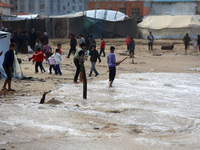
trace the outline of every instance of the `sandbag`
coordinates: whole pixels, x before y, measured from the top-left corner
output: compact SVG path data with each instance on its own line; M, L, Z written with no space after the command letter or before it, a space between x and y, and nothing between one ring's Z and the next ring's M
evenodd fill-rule
M162 45L161 48L163 50L173 50L174 49L174 45Z

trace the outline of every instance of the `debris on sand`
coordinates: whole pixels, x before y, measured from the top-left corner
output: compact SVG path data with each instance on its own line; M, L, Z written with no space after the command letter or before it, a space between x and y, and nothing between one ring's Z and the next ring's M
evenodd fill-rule
M64 103L60 101L53 98L52 99L46 102L45 104L53 104L58 105Z

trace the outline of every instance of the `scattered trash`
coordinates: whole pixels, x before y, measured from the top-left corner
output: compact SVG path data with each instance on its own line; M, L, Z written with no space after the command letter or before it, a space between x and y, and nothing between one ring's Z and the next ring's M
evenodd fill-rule
M45 103L46 104L60 104L64 103L60 101L53 98L53 99L50 100Z
M150 71L154 72L155 70L154 69L150 69Z
M95 130L99 130L99 128L97 127L92 128Z

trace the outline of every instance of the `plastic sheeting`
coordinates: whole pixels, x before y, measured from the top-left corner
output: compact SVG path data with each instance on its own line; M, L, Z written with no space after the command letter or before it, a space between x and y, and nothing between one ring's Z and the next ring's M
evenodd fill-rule
M87 10L89 11L79 12L78 12L74 14L61 15L57 16L51 16L48 18L72 18L84 16L91 18L104 20L111 21L119 21L124 20L127 16L124 14L118 11L106 10Z
M1 78L6 78L6 75L2 65L4 60L4 56L7 51L9 50L10 38L11 34L9 33L0 31L0 46L1 44L0 52L4 51L3 52L3 53L0 57L0 68Z
M33 14L29 15L19 15L11 17L5 17L4 19L8 18L6 19L8 20L28 20L35 19L39 17L39 14Z
M3 53L0 57L0 75L1 73L0 79L3 79L7 77L2 65L3 65L4 58L5 54L9 49L10 42L10 38L11 34L9 33L0 31L0 43L1 47L0 52L3 51ZM14 56L14 63L13 65L14 77L18 78L22 78L21 77L18 73L19 68L19 64L17 60L16 56Z
M90 10L86 11L86 17L88 17L92 18L105 20L110 21L120 21L125 19L126 15L118 11L106 10Z
M153 34L155 39L156 38L169 38L182 39L185 35L187 33L189 34L191 38L195 38L198 36L196 35L200 33L200 23L196 17L194 16L186 16L180 15L182 16L150 16L143 20L143 22L139 23L138 26L143 38L146 38L148 35L150 30Z
M195 9L197 6L196 2L182 2L174 3L176 2L168 3L164 2L166 3L159 2L161 3L152 3L151 14L154 15L195 15L196 13L196 9Z
M115 21L115 22L98 19L91 18L82 16L83 17L69 18L63 18L58 19L54 18L50 19L46 19L47 29L48 35L52 38L68 38L71 33L76 35L77 36L80 34L92 34L94 38L100 38L123 37L127 37L125 36L129 35L132 37L138 37L138 31L137 24L134 18L129 19L121 21Z

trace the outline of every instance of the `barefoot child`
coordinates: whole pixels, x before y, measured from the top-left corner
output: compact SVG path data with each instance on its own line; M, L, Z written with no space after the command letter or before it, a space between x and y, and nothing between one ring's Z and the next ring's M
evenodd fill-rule
M110 81L109 87L112 87L112 84L115 78L116 72L116 66L120 64L121 63L117 63L115 57L114 53L115 49L115 47L111 46L110 49L110 53L107 57L107 63L109 67L109 83Z
M41 50L41 48L38 48L36 53L34 53L32 57L34 62L36 62L35 67L35 73L38 73L38 65L40 68L42 74L44 70L45 73L45 71L43 65L42 66L43 59L47 59L46 56L45 57Z
M60 69L61 56L59 52L60 52L60 49L56 49L56 53L55 53L50 57L54 57L55 59L55 74L58 75L58 72L61 76L62 74L62 73Z
M11 44L10 45L9 49L5 54L3 65L3 67L7 76L7 77L2 88L2 90L11 91L16 91L11 88L11 83L13 70L14 56L15 44L13 43ZM6 87L8 84L8 89L6 89Z

